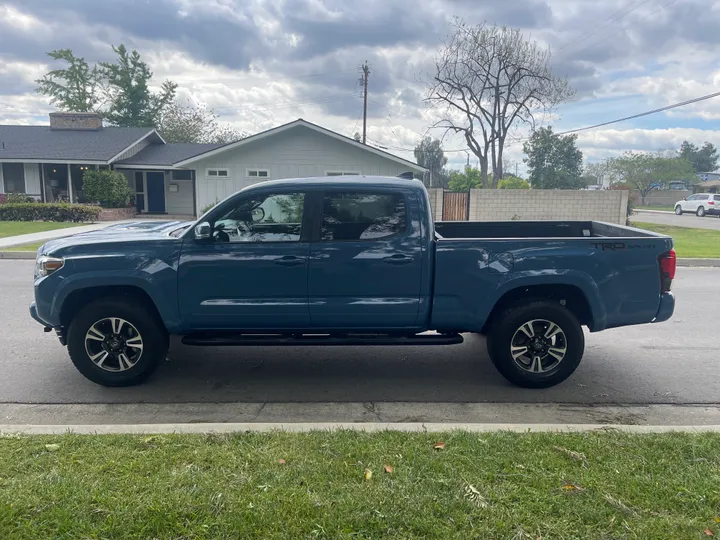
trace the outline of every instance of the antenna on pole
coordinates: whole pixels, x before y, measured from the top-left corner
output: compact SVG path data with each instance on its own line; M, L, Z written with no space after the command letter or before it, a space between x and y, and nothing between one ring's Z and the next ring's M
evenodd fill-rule
M363 122L362 143L366 145L367 118L367 111L368 89L368 81L370 70L367 61L361 66L362 74L362 79L364 94L363 117Z

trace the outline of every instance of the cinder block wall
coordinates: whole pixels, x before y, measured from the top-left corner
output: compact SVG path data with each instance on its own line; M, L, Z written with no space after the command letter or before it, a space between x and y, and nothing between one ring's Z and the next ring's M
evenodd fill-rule
M443 205L443 189L439 188L429 188L427 189L429 196L430 202L434 221L442 221Z
M565 190L517 190L479 189L471 191L469 220L474 221L528 220L593 220L621 224L625 224L628 199L628 191L612 190L585 191Z
M645 206L672 206L677 202L693 194L693 192L688 190L653 190L645 196ZM632 198L639 206L642 200L638 191L634 190L632 191Z

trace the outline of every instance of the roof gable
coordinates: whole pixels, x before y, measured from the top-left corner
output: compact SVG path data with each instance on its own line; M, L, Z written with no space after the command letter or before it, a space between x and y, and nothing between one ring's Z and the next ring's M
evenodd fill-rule
M299 119L294 121L251 136L241 140L218 147L186 159L174 163L175 166L182 167L199 160L239 148L251 143L286 132L297 127L304 127L352 146L401 164L416 172L423 172L427 170L417 164L376 148L358 142L353 139L302 119Z

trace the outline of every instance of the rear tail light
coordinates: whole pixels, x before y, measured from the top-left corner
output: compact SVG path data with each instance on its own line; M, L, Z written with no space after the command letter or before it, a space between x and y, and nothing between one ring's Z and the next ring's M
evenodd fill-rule
M664 254L659 257L659 264L661 276L661 293L669 292L671 289L672 282L675 276L676 270L676 254L674 250L672 250Z
M708 203L709 205L713 205L715 204L713 200L709 200Z

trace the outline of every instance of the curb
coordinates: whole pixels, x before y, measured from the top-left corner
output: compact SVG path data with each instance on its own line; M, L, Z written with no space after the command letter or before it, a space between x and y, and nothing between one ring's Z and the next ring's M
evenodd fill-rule
M34 260L36 257L36 251L0 251L0 259L11 259Z
M124 434L195 434L280 431L295 432L346 430L365 432L392 431L407 432L445 432L449 431L488 432L506 431L513 432L563 432L568 433L589 432L660 433L683 432L706 433L720 433L720 425L672 426L589 424L517 424L490 423L474 424L452 423L214 423L205 424L142 424L120 425L0 425L0 433L5 434L38 435L59 435L71 433L89 435Z
M638 208L634 208L632 212L639 213L649 213L666 214L670 214L674 215L675 213L672 211L654 210Z
M720 259L700 258L677 258L677 266L682 267L709 267L720 268Z

